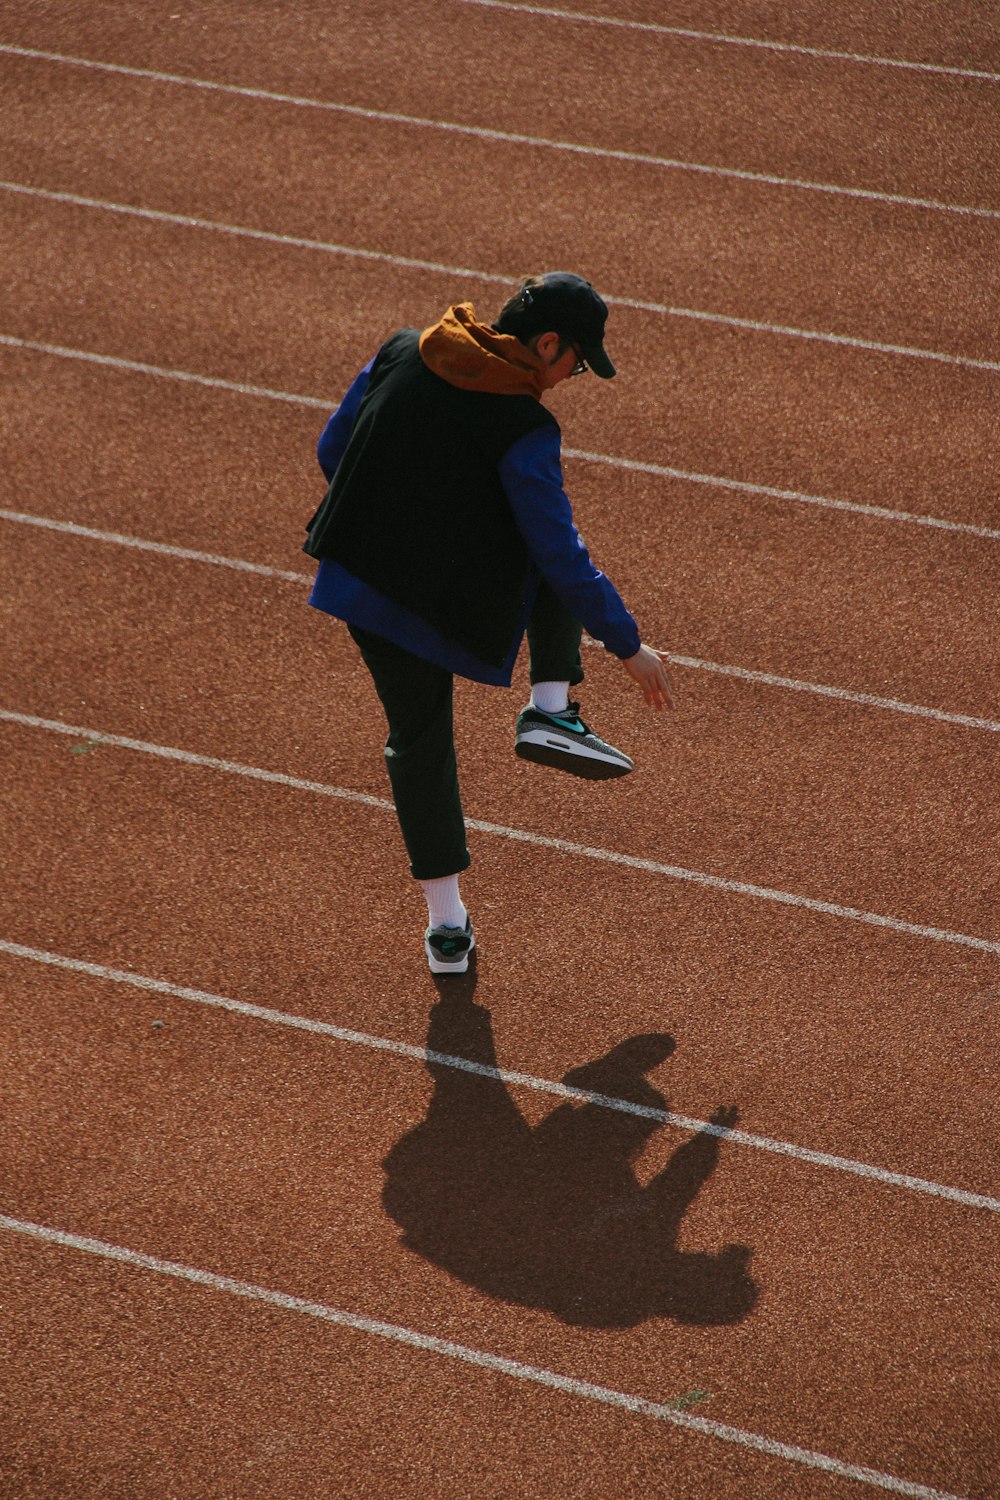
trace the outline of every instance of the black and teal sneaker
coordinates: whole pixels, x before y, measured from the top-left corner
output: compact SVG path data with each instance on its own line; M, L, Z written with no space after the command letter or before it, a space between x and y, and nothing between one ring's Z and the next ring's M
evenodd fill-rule
M529 705L518 717L515 735L515 753L523 759L551 766L587 779L609 779L623 776L634 770L634 763L629 757L593 733L580 717L578 703L570 703L564 712L549 713Z
M475 946L475 939L471 922L468 917L464 928L443 926L428 927L425 934L425 953L431 972L437 974L461 974L467 972L469 964L469 954Z

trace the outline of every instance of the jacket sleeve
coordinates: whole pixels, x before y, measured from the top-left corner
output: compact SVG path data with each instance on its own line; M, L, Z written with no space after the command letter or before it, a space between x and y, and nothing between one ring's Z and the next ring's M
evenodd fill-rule
M339 406L330 417L318 442L317 453L320 466L327 481L331 481L346 450L356 415L368 386L369 377L374 361L374 357L356 377Z
M545 426L516 441L505 453L500 464L500 478L520 532L534 562L558 598L591 635L622 660L636 654L641 643L638 627L611 581L593 563L573 520L571 505L563 485L558 428Z

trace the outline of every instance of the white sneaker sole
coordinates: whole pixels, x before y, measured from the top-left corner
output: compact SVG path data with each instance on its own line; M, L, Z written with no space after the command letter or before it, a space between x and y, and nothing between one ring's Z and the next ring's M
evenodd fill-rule
M521 758L537 763L549 765L587 779L609 779L626 775L634 769L634 763L621 752L608 753L582 739L560 735L555 731L540 726L528 729L517 735L514 752Z
M469 948L459 957L452 961L441 959L431 947L429 943L425 938L425 955L431 972L437 974L461 974L467 972L469 964L469 956L475 947L475 936L473 932Z

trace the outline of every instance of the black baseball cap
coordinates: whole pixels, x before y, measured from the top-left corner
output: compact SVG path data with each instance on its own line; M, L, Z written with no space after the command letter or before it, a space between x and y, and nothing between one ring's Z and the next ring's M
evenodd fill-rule
M603 380L615 377L616 370L603 345L608 310L606 304L589 282L574 273L555 271L544 274L540 284L522 286L518 301L516 335L523 339L545 331L554 331L577 346L587 366Z

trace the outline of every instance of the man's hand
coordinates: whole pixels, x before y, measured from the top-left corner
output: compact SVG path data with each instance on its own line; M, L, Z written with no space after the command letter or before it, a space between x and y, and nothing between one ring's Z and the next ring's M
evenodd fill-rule
M664 706L673 709L675 705L663 661L667 654L641 644L638 652L631 657L623 660L623 666L640 688L647 704L660 711Z

